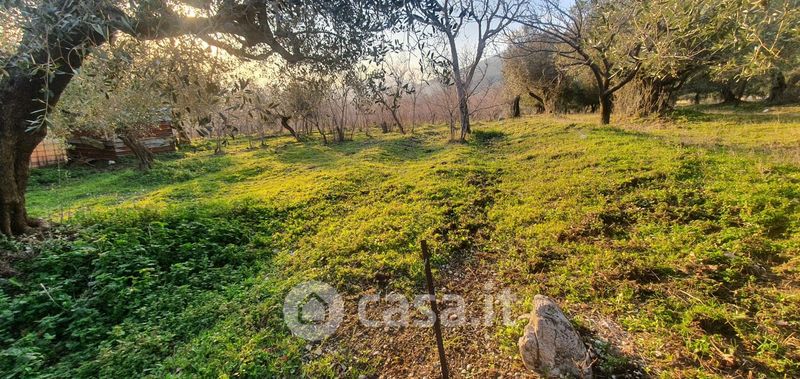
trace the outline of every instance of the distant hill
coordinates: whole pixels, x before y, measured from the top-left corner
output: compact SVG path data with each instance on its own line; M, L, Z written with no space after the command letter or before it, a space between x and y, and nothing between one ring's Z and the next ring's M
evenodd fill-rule
M499 55L495 55L485 58L481 63L481 70L485 66L487 70L486 75L484 81L488 83L493 83L502 84L503 80L502 67L503 69L503 60Z

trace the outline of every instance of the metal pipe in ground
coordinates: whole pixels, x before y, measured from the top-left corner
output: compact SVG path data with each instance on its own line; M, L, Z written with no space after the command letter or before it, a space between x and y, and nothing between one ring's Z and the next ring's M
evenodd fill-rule
M435 318L433 326L436 340L442 375L442 379L449 379L449 372L444 348L440 317L439 311L437 305L435 290L430 263L430 254L426 241L422 239L421 244L422 256L424 264L424 269L426 277L427 287L430 300L430 306Z

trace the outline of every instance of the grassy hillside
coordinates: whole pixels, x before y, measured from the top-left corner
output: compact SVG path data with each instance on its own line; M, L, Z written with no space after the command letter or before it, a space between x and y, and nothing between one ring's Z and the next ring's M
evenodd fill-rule
M28 202L33 214L64 222L42 240L0 242L17 274L0 282L0 371L11 377L276 377L434 376L436 358L428 330L362 330L349 323L329 340L313 345L291 336L282 319L283 296L294 284L311 279L327 281L352 298L363 293L419 293L424 290L418 248L421 238L432 242L439 284L474 301L487 281L518 294L517 315L527 312L534 294L554 296L594 346L599 357L596 369L604 376L641 372L660 377L800 377L800 108L780 108L771 112L698 109L682 112L676 123L634 123L600 128L587 117L533 118L480 124L468 144L448 144L446 129L426 126L413 135L381 135L336 145L276 138L257 151L235 143L223 157L201 148L162 159L152 171L143 174L124 165L104 170L81 168L35 170ZM525 319L510 327L445 329L446 344L454 372L461 377L493 377L524 372L515 350Z

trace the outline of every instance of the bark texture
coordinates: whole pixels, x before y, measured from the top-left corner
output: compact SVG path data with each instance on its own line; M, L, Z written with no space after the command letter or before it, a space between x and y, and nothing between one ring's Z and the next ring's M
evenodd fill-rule
M46 135L46 127L41 127L30 131L26 130L27 121L8 108L25 107L22 95L16 97L5 88L0 97L0 102L3 109L3 116L0 124L0 233L7 235L17 235L25 233L32 227L39 225L37 221L29 219L25 205L25 194L30 173L30 159L33 151Z
M25 194L30 174L30 165L31 155L36 146L44 139L47 133L47 127L40 118L50 112L82 63L88 50L82 47L105 43L104 37L91 30L76 28L49 45L13 58L5 67L8 75L0 80L0 233L7 235L22 235L41 223L28 217L25 206ZM52 62L50 68L54 73L51 77L44 67L26 68L25 59L33 58L33 62Z
M640 85L642 98L637 110L637 115L642 117L653 115L664 116L674 108L676 91L683 85L683 81L675 79L657 80L659 79L642 79Z
M469 100L464 89L464 94L459 95L459 110L461 127L460 140L462 142L466 141L467 135L471 133L470 116L469 106L468 101Z

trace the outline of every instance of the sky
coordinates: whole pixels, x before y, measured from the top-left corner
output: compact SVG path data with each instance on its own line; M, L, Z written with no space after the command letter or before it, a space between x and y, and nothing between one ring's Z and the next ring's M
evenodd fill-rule
M404 66L407 70L420 71L419 57L422 55L418 49L413 39L409 37L408 32L394 33L391 38L402 42L405 51L390 54L387 60L393 64ZM457 42L461 54L464 51L474 51L476 46L479 32L477 23L467 23L463 27L458 37ZM483 59L490 59L492 65L500 65L500 60L494 57L500 55L505 48L504 37L503 32L492 41L485 51ZM558 0L561 7L570 7L574 2L574 0ZM184 10L188 16L194 16L194 10L187 6ZM506 32L519 28L519 24L512 24ZM441 46L438 50L449 54L449 49L445 46ZM499 72L500 66L493 70Z
M477 23L469 23L464 25L458 38L457 43L460 49L466 48L474 51L476 46L479 32ZM393 54L392 61L407 61L409 67L420 65L417 63L420 53L412 41L410 44L406 42L407 38L406 33L398 33L392 37L404 42L406 48L410 50L410 54L418 58L409 57L409 52ZM501 54L506 47L504 33L497 36L484 53L484 59L495 57ZM568 8L572 6L575 0L555 0L561 8ZM506 32L510 32L521 27L519 24L512 24L507 28ZM408 61L413 59L413 62Z

